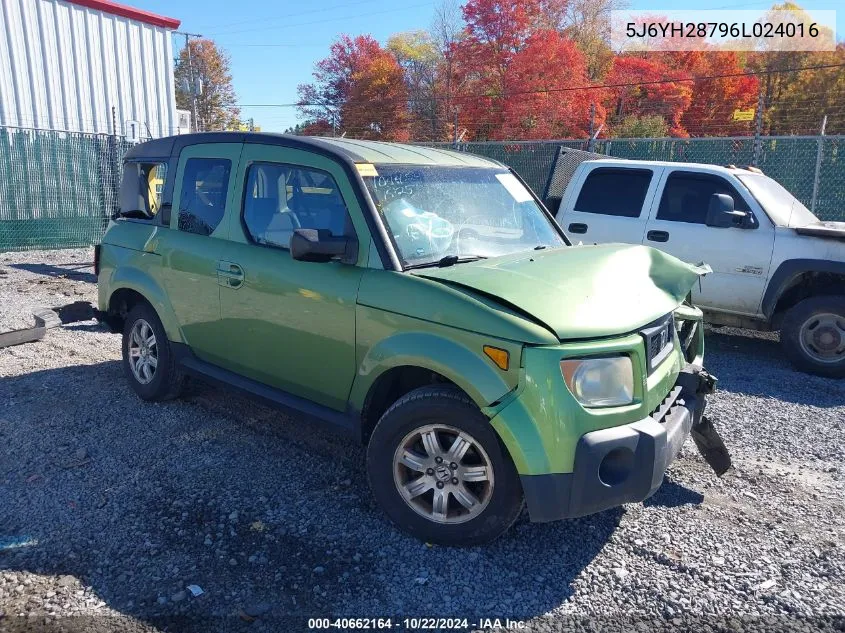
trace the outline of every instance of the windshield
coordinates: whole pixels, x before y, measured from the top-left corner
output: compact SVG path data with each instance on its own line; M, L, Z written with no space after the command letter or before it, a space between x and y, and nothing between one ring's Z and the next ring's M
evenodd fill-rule
M817 222L818 218L778 182L767 176L760 174L738 174L738 177L749 190L757 201L764 209L774 223L779 226L798 227Z
M447 256L458 260L500 256L541 247L559 247L566 243L528 191L513 175L504 169L405 165L376 165L377 174L363 177L404 266L417 266L437 263Z

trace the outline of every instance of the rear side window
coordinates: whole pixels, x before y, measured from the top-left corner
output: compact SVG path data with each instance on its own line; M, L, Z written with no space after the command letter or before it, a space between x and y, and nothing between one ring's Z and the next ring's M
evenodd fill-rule
M635 169L598 168L590 172L582 187L574 208L576 211L623 217L635 218L640 216L652 175L651 170Z
M218 226L224 215L231 165L231 161L226 159L208 158L191 158L186 161L179 202L178 228L183 231L203 235L210 235Z
M146 189L145 196L147 203L147 207L152 215L156 215L160 209L167 169L167 165L164 163L142 164L142 176L144 188Z
M662 220L704 224L710 200L713 194L726 194L732 196L736 210L749 211L748 206L733 186L722 177L714 175L677 171L670 174L665 185L657 215L657 220Z
M346 235L349 224L347 210L333 177L329 174L320 170L275 163L255 163L248 168L243 207L243 224L249 238L256 243L288 249L293 231L298 228L327 229L335 236Z
M167 172L167 164L162 162L137 162L131 161L124 164L123 181L121 185L121 198L119 203L121 215L128 216L138 219L150 220L150 216L156 216L162 205L163 190Z

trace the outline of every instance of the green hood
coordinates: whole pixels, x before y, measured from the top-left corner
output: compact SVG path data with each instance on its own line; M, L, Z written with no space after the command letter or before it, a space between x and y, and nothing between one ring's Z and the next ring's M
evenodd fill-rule
M663 252L646 246L609 244L605 245L566 247L549 250L534 251L440 268L423 268L412 272L417 275L492 297L543 324L561 339L582 339L611 336L632 331L657 319L675 309L685 298L698 278L711 271L708 266L689 264Z

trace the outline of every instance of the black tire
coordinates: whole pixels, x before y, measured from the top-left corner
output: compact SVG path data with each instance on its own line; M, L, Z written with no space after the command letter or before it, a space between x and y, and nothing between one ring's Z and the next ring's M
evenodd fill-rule
M511 459L489 421L466 395L456 388L445 386L427 386L415 390L402 397L387 410L374 429L367 448L367 467L370 486L377 501L384 511L399 528L424 542L455 546L470 546L490 542L507 531L518 517L523 506L523 496L518 474ZM478 515L461 523L441 523L423 516L413 509L400 493L394 478L394 456L403 439L416 430L431 424L443 424L469 434L485 452L493 471L493 484L486 504Z
M128 381L140 398L149 401L166 401L178 397L184 384L184 375L177 367L171 346L160 320L152 306L144 301L133 306L126 317L123 331L122 342L123 368ZM145 321L153 331L156 341L157 365L150 381L145 384L139 381L130 365L129 353L130 339L133 328L141 320Z
M803 326L819 315L828 314L838 315L840 319L840 326L845 323L845 296L832 295L811 297L800 302L788 310L784 316L781 326L781 341L785 354L794 365L802 371L821 376L839 378L845 377L845 353L837 362L823 362L815 358L803 348L801 341L801 331Z

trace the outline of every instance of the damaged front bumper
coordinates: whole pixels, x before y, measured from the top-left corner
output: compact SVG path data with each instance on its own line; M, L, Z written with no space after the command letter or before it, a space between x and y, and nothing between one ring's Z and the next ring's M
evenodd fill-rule
M647 417L631 423L588 432L581 437L576 446L572 472L520 476L531 520L542 522L587 515L626 503L642 501L652 495L662 483L665 470L674 459L691 432L703 455L718 474L723 474L730 466L730 459L718 435L703 415L706 395L713 392L716 380L699 366L690 364L679 372L674 386L656 409Z

